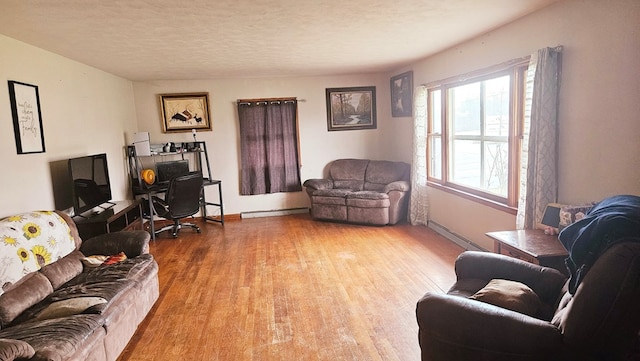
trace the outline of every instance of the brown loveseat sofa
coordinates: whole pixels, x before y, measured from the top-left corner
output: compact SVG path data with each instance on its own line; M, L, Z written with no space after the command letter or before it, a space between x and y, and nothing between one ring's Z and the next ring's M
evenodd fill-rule
M55 212L31 212L5 218L0 221L0 314L0 360L116 360L159 296L158 277L158 265L148 251L149 234L144 231L117 232L92 238L83 242L73 221L66 214ZM112 256L102 264L106 256Z
M400 162L360 159L337 159L327 165L327 177L322 179L310 179L305 181L304 185L311 201L311 216L316 219L376 225L396 224L401 221L405 221L410 188L410 167L408 163Z

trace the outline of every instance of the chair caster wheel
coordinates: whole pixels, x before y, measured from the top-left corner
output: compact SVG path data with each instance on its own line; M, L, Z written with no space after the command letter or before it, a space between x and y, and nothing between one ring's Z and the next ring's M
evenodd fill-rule
M201 229L199 228L197 228L196 231L196 233L201 233Z
M177 233L173 233L172 235L174 239L177 238Z

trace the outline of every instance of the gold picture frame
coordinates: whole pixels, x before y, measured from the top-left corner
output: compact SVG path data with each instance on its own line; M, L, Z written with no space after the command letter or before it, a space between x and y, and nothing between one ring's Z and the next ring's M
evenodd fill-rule
M186 93L164 94L159 95L162 124L164 133L173 132L189 132L193 130L198 130L211 131L211 122L209 104L209 92L199 92L197 93Z

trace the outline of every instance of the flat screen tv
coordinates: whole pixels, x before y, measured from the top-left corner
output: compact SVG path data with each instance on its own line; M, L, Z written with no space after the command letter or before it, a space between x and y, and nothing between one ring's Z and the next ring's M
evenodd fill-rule
M74 212L75 215L80 215L89 210L109 202L112 196L107 163L107 155L103 153L68 159L68 166L69 173L72 183L72 193Z

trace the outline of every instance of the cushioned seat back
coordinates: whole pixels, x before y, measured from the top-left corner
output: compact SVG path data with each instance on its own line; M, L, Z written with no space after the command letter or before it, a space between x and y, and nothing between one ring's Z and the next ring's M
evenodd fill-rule
M616 243L600 256L586 275L572 297L569 293L565 293L552 322L560 328L564 336L564 341L571 349L584 351L586 355L605 355L611 359L617 359L637 336L640 324L640 239L630 239L630 242Z
M395 181L408 181L410 176L410 165L404 162L382 161L370 161L366 169L365 178L364 189L374 191L382 191L386 185Z
M363 190L364 185L365 173L369 160L357 159L340 159L332 162L329 166L329 176L334 182L334 188L350 189L356 191Z

